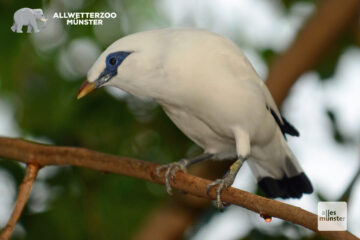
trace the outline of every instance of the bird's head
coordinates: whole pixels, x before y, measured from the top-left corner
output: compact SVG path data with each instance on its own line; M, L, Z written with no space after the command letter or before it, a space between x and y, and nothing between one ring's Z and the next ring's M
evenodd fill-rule
M87 74L87 79L78 91L77 100L83 97L95 89L105 86L114 86L135 95L140 96L151 97L153 79L158 79L159 68L158 66L160 62L156 46L158 46L152 33L145 34L133 34L118 40L112 44L100 55Z

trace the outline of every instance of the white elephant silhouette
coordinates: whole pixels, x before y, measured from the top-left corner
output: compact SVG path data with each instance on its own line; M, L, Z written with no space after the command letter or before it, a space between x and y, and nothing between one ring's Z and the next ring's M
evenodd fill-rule
M42 9L21 8L14 13L14 23L11 28L12 32L22 33L22 28L23 26L27 26L27 32L31 34L32 30L35 32L39 32L38 26L37 25L36 20L39 20L45 22L48 20L44 18Z

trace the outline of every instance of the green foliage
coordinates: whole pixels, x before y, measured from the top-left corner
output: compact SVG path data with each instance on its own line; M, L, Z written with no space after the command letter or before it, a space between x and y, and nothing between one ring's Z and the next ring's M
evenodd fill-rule
M289 11L294 4L304 2L308 2L317 4L320 1L318 0L281 0L282 3L286 11Z
M192 143L171 123L163 112L157 107L151 111L152 116L151 121L140 122L136 119L136 115L128 106L130 101L135 101L130 97L126 97L122 100L116 99L102 89L79 101L75 100L77 92L85 77L68 81L61 76L58 69L58 57L62 48L68 46L75 38L88 37L96 41L92 26L66 27L68 38L64 44L46 53L39 53L31 41L32 34L17 34L10 31L13 20L13 13L21 7L42 8L41 0L29 3L22 1L14 2L1 2L1 16L0 27L2 31L0 42L1 55L0 60L0 96L13 104L16 120L22 135L49 140L56 145L79 146L113 154L138 158L159 163L166 163L183 157ZM127 177L96 172L91 170L68 167L59 167L56 173L38 181L43 183L49 188L50 194L48 207L43 211L37 212L27 206L20 222L26 232L25 239L128 239L134 232L158 199L166 196L165 190L151 183ZM19 186L24 174L24 169L18 163L5 159L0 159L0 167L11 174ZM97 11L101 9L111 9L105 2L90 2L81 11ZM154 17L154 7L150 1L146 1L148 5L146 12L152 16L138 16L140 24L148 17ZM127 7L142 10L138 13L145 13L139 2L127 1L122 3ZM23 239L21 236L14 239ZM124 35L120 33L117 38Z
M337 119L335 113L331 110L328 109L326 112L327 115L331 123L332 128L333 138L339 143L344 144L346 141L346 139L344 135L339 128Z

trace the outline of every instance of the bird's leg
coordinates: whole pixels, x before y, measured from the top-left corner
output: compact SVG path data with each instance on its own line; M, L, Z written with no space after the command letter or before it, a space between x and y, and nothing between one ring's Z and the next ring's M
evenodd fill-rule
M243 163L245 159L241 157L239 157L230 167L229 171L226 174L222 179L218 179L207 185L207 189L206 190L207 194L209 194L210 189L215 186L217 185L216 196L216 203L218 208L222 210L223 204L221 200L221 192L224 187L229 188L233 183L237 174Z
M187 172L187 167L194 164L202 161L207 160L213 157L213 154L210 154L206 153L191 159L181 159L180 161L160 166L156 168L156 174L160 177L160 173L164 170L166 170L164 177L165 177L165 184L167 192L171 195L172 194L171 190L172 190L170 183L170 177L173 182L177 172L180 171Z

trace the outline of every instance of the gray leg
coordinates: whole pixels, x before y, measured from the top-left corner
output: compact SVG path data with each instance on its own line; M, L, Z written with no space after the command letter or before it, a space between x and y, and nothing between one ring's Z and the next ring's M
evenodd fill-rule
M31 27L33 28L34 32L39 32L39 30L37 26L37 24L35 20L36 19L32 19L30 22Z
M11 28L12 31L15 32L16 32L16 27L17 29L15 21Z
M16 24L16 28L17 26L16 31L18 33L22 33L22 29L23 25L19 24Z
M29 25L27 25L27 33L31 33L32 31L32 27L29 23Z
M239 157L230 167L229 171L226 174L222 179L218 179L207 185L207 189L206 190L208 195L211 188L217 185L216 195L217 199L216 198L217 207L222 210L223 204L221 200L221 192L224 187L229 188L233 183L237 174L241 167L245 159Z
M164 165L157 167L156 172L159 177L161 172L161 171L166 170L164 177L165 177L165 183L167 192L171 195L172 194L171 190L172 190L169 179L171 178L172 182L173 181L176 174L176 172L180 171L187 172L187 167L188 167L193 164L206 160L213 158L213 154L203 154L201 155L189 160L187 159L183 159L177 162L172 163Z

